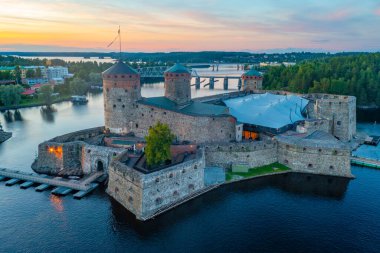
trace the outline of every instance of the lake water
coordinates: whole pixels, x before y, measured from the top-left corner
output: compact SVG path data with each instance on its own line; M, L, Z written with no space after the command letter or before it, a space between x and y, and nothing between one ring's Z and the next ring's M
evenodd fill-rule
M0 182L0 252L233 252L380 252L380 170L353 167L354 180L297 174L253 180L221 187L152 220L144 223L136 221L134 217L105 194L103 189L99 189L87 198L78 201L69 196L61 198L53 196L50 192L36 193L33 188L22 190L17 186L5 187L4 182ZM28 171L37 151L37 144L55 136L81 129L103 125L103 99L102 94L90 95L89 104L81 106L73 106L69 101L54 105L56 112L47 114L40 107L21 109L19 114L13 114L9 118L4 114L0 114L5 129L13 132L14 136L6 142L0 145L0 166ZM163 96L163 84L144 85L142 90L143 96ZM193 90L193 97L224 92L218 83L214 92L203 88L197 91ZM359 129L370 129L371 133L380 135L380 127L369 124L360 124Z

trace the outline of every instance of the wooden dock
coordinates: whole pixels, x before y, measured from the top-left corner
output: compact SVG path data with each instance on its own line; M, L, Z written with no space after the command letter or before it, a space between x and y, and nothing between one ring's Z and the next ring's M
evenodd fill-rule
M373 168L380 169L380 161L372 159L365 158L359 157L351 157L351 164L358 165L360 166Z
M56 187L52 190L52 194L63 196L67 195L73 191L78 191L74 194L74 198L78 199L82 198L94 190L98 186L100 182L104 182L107 177L103 172L98 172L91 174L84 178L80 180L71 180L58 177L53 178L45 175L40 175L33 173L28 173L20 171L6 169L4 168L0 168L0 181L8 180L5 183L6 186L12 186L21 182L20 187L22 189L26 189L35 185L36 185L35 191L41 192L46 190L51 187Z

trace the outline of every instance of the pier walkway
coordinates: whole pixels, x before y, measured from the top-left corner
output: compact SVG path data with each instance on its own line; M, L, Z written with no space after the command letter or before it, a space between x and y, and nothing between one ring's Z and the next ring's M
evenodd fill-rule
M351 159L351 164L362 166L373 168L375 168L380 169L380 161L360 157L356 157L352 156Z
M59 178L54 178L40 175L32 173L29 173L1 168L0 169L0 178L17 179L20 181L37 183L47 185L59 187L65 187L73 190L82 191L87 191L93 187L92 182L96 181L99 177L103 176L103 172L96 172L92 174L81 180L70 180Z

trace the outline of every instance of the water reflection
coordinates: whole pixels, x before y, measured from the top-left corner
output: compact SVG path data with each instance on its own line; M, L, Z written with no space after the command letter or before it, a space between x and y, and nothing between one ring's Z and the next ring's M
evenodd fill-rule
M18 110L17 109L14 113L14 120L17 121L23 121L23 118L21 112Z
M42 117L43 120L48 123L54 123L55 119L54 113L57 112L57 111L54 106L44 106L40 108L40 113Z
M3 113L5 121L5 122L10 123L14 121L13 114L9 109L8 111L6 111Z
M315 175L299 173L288 173L290 174L279 175L255 179L238 183L226 185L179 206L154 219L143 222L136 220L134 215L128 211L116 201L110 198L112 213L112 230L117 232L132 228L135 232L144 237L150 237L167 227L190 218L195 214L200 212L204 209L213 210L215 207L215 212L222 203L233 194L237 193L243 196L243 194L254 194L259 191L268 188L275 188L293 194L300 196L309 196L317 198L327 198L339 201L343 199L347 190L350 179L337 177ZM244 206L247 204L244 199L240 204Z
M64 210L63 202L61 198L55 195L51 194L49 198L52 205L54 207L57 212L63 212Z

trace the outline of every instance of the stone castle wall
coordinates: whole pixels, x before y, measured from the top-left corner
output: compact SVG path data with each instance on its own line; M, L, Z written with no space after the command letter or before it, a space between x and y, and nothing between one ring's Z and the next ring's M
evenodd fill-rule
M82 146L86 143L79 141L75 141L71 142L63 143L49 141L40 144L38 148L38 157L32 165L32 169L38 173L57 175L82 175L83 173L81 167L81 154Z
M205 145L206 159L206 166L217 166L225 168L230 168L234 164L246 164L252 168L270 164L276 162L277 162L277 143L273 141L269 142L259 141L252 142L232 143L226 143L211 145Z
M115 157L124 151L126 149L120 148L115 148L102 146L90 145L82 145L81 162L81 167L84 174L89 174L101 170L107 173L109 165L114 157ZM103 168L98 168L99 162L100 161Z
M292 169L293 171L298 172L316 174L337 176L348 177L352 177L350 166L350 150L341 148L317 147L304 146L300 144L296 145L284 142L278 142L278 161Z
M160 209L180 201L186 197L204 188L204 168L205 166L204 153L201 149L197 154L196 158L171 167L147 174L142 173L120 162L119 157L111 163L109 171L109 184L107 189L107 193L120 203L127 209L136 215L137 219L143 220L152 215Z
M354 135L356 135L356 98L351 96L343 96L323 94L310 94L305 97L311 99L314 103L314 112L316 117L321 118L325 118L331 120L332 124L332 134L342 140L346 141L351 140Z
M136 74L130 75L103 75L103 83L104 109L105 127L113 133L128 133L129 131L130 122L134 121L133 114L132 116L131 111L134 106L135 101L139 100L141 97L140 76Z
M236 137L235 119L231 116L218 116L214 117L210 116L195 116L183 114L146 105L138 104L134 111L136 120L132 126L131 131L135 133L136 136L141 137L145 137L148 133L149 128L159 121L168 124L168 125L175 136L176 135L179 141L183 141L185 140L198 143L213 142L225 142L234 141Z
M178 74L172 73L166 73L165 76L165 97L166 97L175 102L179 104L183 104L188 103L191 99L191 74L189 73L182 73Z

